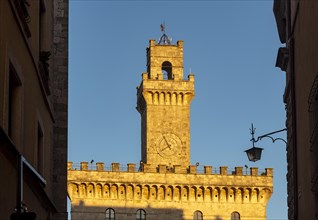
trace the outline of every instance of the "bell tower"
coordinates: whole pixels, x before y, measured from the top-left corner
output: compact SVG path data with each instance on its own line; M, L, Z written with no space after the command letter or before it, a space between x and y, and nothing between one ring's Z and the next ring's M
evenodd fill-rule
M178 165L184 168L190 166L190 105L194 95L194 75L190 74L187 79L183 79L183 41L177 41L177 45L172 45L168 37L164 34L156 44L155 40L149 40L149 46L147 49L147 72L142 73L142 81L139 87L137 87L137 109L141 116L141 161L154 167L161 165L166 165L170 167Z

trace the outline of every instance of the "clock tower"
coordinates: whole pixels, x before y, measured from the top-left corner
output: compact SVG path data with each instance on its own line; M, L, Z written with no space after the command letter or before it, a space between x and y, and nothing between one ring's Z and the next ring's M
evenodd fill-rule
M154 39L149 41L149 46L146 51L147 53L147 72L142 74L142 81L139 87L137 87L137 109L141 116L141 162L147 164L152 167L156 167L159 165L165 165L168 167L179 166L186 169L190 164L190 105L194 95L194 75L190 74L187 79L184 79L183 72L183 41L177 41L177 45L172 45L169 38L164 33L157 44Z
M171 43L169 38L164 33L159 41L150 40L146 51L147 59L147 71L142 74L142 80L137 89L137 109L141 116L141 144L142 152L139 166L134 163L128 163L125 170L122 165L116 162L111 164L111 169L105 167L103 162L97 162L94 171L88 162L81 162L80 168L71 162L68 163L68 192L71 202L72 219L119 219L124 220L143 219L155 220L162 219L184 220L197 219L238 219L242 218L249 219L266 220L266 205L273 191L273 172L271 168L267 168L262 173L255 167L250 168L250 172L243 170L243 167L235 167L234 171L229 171L227 166L221 166L218 170L207 164L198 168L198 164L190 164L190 105L194 95L194 78L192 74L184 78L183 73L183 41L177 41L175 45Z

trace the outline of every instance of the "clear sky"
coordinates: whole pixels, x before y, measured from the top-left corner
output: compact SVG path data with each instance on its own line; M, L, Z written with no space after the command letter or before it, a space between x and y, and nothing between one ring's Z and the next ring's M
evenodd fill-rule
M150 39L158 40L162 34L159 25L165 21L167 34L175 44L177 40L184 40L184 72L186 77L191 70L194 74L196 95L191 106L191 163L216 167L227 166L232 170L236 166L258 167L261 171L267 168L274 168L274 192L267 206L267 219L287 219L286 155L285 144L279 141L272 144L270 139L264 139L256 145L264 148L262 160L255 163L248 161L244 151L251 147L249 128L253 122L256 129L256 136L285 128L285 111L283 101L283 95L285 84L285 74L275 67L277 51L280 45L272 8L273 2L268 0L258 1L237 1L233 0L217 1L114 1L70 0L69 81L69 161L76 163L93 160L107 164L118 162L123 164L140 162L141 156L141 141L140 116L136 109L136 87L141 83L141 73L146 71L146 49ZM286 138L286 133L280 133L279 137Z

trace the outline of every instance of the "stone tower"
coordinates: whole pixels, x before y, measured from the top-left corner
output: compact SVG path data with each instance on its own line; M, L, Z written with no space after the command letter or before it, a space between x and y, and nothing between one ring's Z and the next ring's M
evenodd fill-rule
M142 161L152 166L165 165L169 167L176 165L186 169L190 164L190 105L194 95L194 77L191 73L185 81L183 75L183 41L178 41L176 45L166 44L156 44L154 40L150 40L147 50L147 73L142 73L142 81L137 93L137 109L141 115Z
M137 90L137 109L141 115L141 142L142 155L140 164L128 163L125 170L119 163L113 163L109 166L97 161L96 166L83 161L79 164L68 163L68 194L71 201L71 214L73 220L93 219L100 220L161 220L165 219L174 220L211 220L224 219L247 220L266 220L266 206L273 191L273 171L270 167L260 172L256 167L251 167L249 172L241 167L236 167L230 170L225 166L216 169L211 166L190 165L190 103L194 96L194 77L191 73L186 80L183 76L183 41L178 41L175 45L171 45L167 37L162 44L150 39L147 51L147 72L142 74L142 81Z

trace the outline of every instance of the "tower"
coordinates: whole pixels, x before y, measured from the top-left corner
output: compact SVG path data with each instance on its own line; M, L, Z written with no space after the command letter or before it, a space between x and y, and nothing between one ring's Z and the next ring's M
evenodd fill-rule
M242 219L266 220L266 206L273 190L273 169L267 168L262 173L255 167L250 168L250 172L243 171L243 167L235 167L235 170L228 170L227 165L212 170L212 166L203 166L201 171L198 165L190 165L190 104L194 96L194 76L190 74L187 80L183 79L183 41L178 41L176 45L171 45L168 37L164 34L157 45L154 40L150 40L147 50L147 72L142 74L142 81L137 90L137 109L141 115L142 145L142 160L139 166L133 163L128 163L125 169L117 162L105 167L103 162L97 162L95 166L89 166L89 162L82 162L78 165L68 162L68 192L71 202L72 219L90 219L111 220L115 219L128 220L140 219L155 220L167 219L180 220L203 219Z
M177 41L177 45L171 45L169 40L165 34L161 38L158 44L154 40L150 40L147 50L147 72L142 74L142 81L140 85L137 89L137 109L141 115L141 161L155 167L160 164L170 166L178 165L182 167L188 167L190 163L190 105L194 95L194 75L190 74L186 80L183 76L183 41Z

